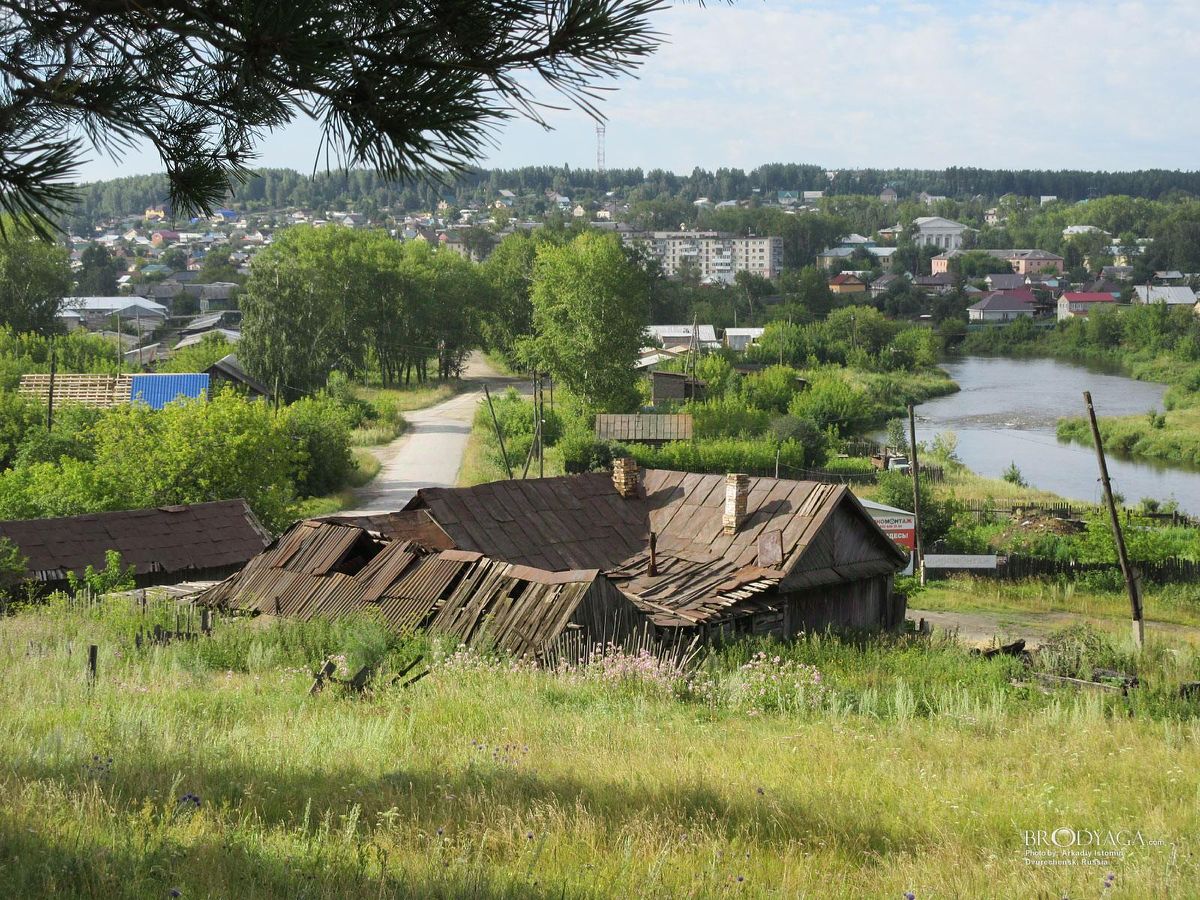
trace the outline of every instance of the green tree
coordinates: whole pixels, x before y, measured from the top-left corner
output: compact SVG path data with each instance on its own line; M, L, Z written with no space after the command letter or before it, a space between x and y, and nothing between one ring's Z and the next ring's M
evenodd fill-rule
M616 411L632 408L638 401L634 363L645 336L648 287L646 274L629 260L617 236L585 232L563 246L543 245L536 255L532 290L534 337L525 344L524 355L534 367L547 371L590 404Z
M114 296L117 292L117 281L116 264L108 249L98 243L91 243L81 254L81 266L75 292L77 296Z
M240 284L244 280L231 261L232 248L227 245L211 248L205 255L198 274L198 281L208 284L219 282L234 283Z
M0 242L0 326L8 326L16 331L49 334L59 329L57 315L63 304L63 298L70 292L71 278L66 251L62 248L46 244L21 229L15 231L9 223L9 240Z
M373 294L373 299L380 304L388 298L380 295L381 285L355 264L355 246L370 241L387 240L386 235L341 228L297 227L285 229L269 247L260 252L239 304L243 312L242 335L239 345L239 359L248 372L292 399L321 388L332 370L360 373L364 369L367 343L358 301L362 293Z
M441 0L437 3L304 0L264 7L213 0L166 0L153 4L102 6L80 0L46 4L5 1L0 49L0 207L24 215L62 212L75 195L68 179L90 146L118 154L142 140L155 149L163 162L175 211L212 208L224 201L232 182L244 182L259 138L302 114L317 120L323 131L321 146L351 167L375 168L392 181L435 170L460 169L484 147L493 126L518 112L542 122L531 86L539 79L587 110L596 102L595 84L636 68L658 43L648 17L662 8L658 0L578 0L568 8L484 0Z

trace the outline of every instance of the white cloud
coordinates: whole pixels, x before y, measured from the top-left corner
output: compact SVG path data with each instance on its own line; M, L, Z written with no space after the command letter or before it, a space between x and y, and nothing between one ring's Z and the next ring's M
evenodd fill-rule
M635 78L624 78L602 104L609 118L606 155L609 167L669 168L679 172L724 166L748 168L770 161L814 162L832 166L977 166L1016 168L1195 168L1200 119L1192 84L1200 65L1200 4L1193 0L1151 0L1098 4L1078 0L884 3L858 6L825 0L802 3L744 0L738 6L684 4L663 14L655 24L669 39ZM595 165L595 124L582 111L549 112L552 133L520 120L505 126L485 164L507 167L534 164ZM296 125L263 143L260 163L310 168L316 148L316 128ZM115 167L99 162L88 170L91 177L110 177Z

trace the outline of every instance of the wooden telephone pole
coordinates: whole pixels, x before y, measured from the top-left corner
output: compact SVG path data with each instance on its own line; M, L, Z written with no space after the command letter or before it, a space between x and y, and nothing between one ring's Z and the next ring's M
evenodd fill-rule
M1098 427L1090 391L1084 391L1083 395L1088 415L1099 467L1100 475L1105 501L1109 514L1118 559L1126 585L1131 605L1133 639L1136 648L1141 649L1144 643L1144 620L1139 579L1128 558L1118 513L1114 500L1100 433Z
M910 456L909 461L913 487L914 513L914 566L919 576L921 586L925 585L925 571L921 532L921 505L919 489L919 469L917 455L917 445L915 431L915 414L913 404L908 404L908 412L910 431Z

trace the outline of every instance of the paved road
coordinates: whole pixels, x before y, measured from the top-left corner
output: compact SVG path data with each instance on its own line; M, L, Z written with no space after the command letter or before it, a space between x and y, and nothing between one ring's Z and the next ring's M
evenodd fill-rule
M399 510L420 488L434 486L451 486L456 483L477 405L483 397L483 385L487 384L494 394L512 385L523 387L519 379L500 375L478 354L473 356L465 372L465 378L473 387L440 404L404 414L410 426L401 437L387 445L370 449L383 463L379 475L356 492L358 502L354 508L341 511L336 515L358 515Z

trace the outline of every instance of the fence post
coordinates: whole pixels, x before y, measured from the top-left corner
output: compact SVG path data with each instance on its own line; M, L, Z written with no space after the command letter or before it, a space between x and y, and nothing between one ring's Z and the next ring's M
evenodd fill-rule
M88 650L88 659L87 668L89 685L93 685L97 677L98 659L98 646L94 644L90 644Z

